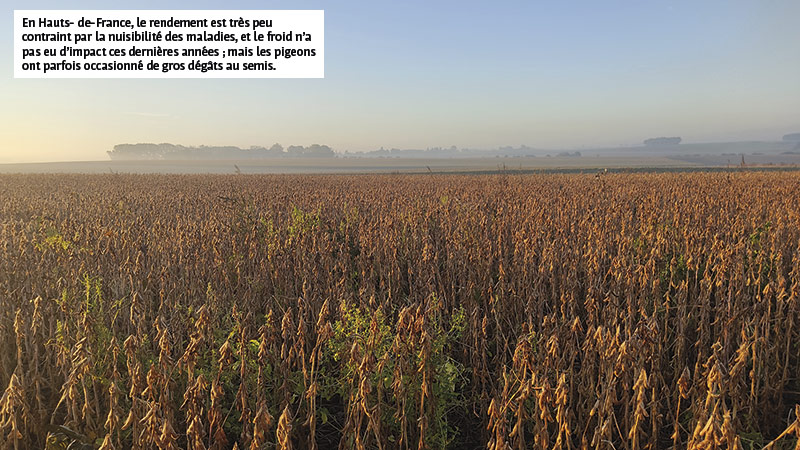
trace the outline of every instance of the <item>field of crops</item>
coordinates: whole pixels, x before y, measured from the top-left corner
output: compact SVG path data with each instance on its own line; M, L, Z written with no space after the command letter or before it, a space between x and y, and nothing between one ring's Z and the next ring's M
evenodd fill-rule
M760 448L774 440L774 448L800 448L800 180L799 172L754 173L711 174L282 176L278 175L0 175L0 448L329 449L523 448L660 449Z

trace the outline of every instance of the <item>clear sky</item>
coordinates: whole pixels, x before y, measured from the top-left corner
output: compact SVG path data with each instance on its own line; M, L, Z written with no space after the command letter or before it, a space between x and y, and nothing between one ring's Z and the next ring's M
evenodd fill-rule
M558 148L631 145L653 136L682 136L685 142L757 139L776 140L788 132L800 132L800 0L535 1L273 1L69 1L3 0L0 18L0 161L90 160L107 158L105 152L117 143L162 142L189 145L295 145L326 144L338 151L447 146L490 148L507 145ZM82 80L13 78L13 9L325 9L325 79L318 79Z

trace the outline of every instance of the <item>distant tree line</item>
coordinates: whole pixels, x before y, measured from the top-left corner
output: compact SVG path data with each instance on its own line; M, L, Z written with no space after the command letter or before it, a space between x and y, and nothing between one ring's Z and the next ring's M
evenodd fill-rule
M511 146L503 146L493 150L483 149L459 148L454 145L449 147L430 147L423 149L405 149L393 148L387 149L383 147L378 149L364 152L345 152L344 155L349 157L406 158L442 158L503 156L518 157L534 157L537 150L524 144L516 148Z
M792 134L787 134L782 137L783 141L788 142L800 142L800 133L790 133Z
M670 145L677 145L682 141L681 137L659 137L655 138L646 139L643 143L647 146Z
M295 145L285 148L277 143L268 148L261 146L252 146L246 149L233 146L208 146L190 147L165 143L156 144L150 143L138 143L136 144L119 144L114 146L112 150L107 152L112 160L172 160L195 159L253 159L279 157L334 157L335 153L329 146L325 145L314 144L307 147Z

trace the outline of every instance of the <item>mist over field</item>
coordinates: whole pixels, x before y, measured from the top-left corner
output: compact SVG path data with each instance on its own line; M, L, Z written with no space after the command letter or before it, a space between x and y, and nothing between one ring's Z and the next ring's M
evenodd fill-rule
M363 152L336 152L327 145L293 146L284 147L279 144L241 148L233 146L202 146L192 147L170 144L119 144L108 152L108 159L99 161L0 164L0 173L26 173L49 172L74 173L295 173L371 173L458 172L491 172L512 171L649 168L657 169L750 168L790 169L800 167L800 140L792 133L777 141L710 143L682 143L679 138L650 138L639 146L608 148L559 149L553 150L533 148L523 145L517 147L507 146L489 150L452 147L417 149L380 149Z
M779 142L783 135L800 132L800 85L797 81L800 3L793 0L763 2L714 0L701 2L684 0L630 5L617 2L512 1L500 7L490 3L449 4L412 1L399 6L351 0L331 4L314 0L301 4L304 9L325 9L325 79L309 80L120 79L72 80L0 79L0 124L0 161L15 162L104 161L115 145L144 143L237 148L326 145L338 154L380 152L394 158L393 149L421 151L452 148L509 153L501 148L527 149L509 156L526 156L532 148L536 157L604 149L608 156L617 156L612 150L639 147L645 139L681 136L680 148L702 142ZM236 0L223 4L207 1L200 6L177 0L163 2L147 1L116 5L121 8L156 9L258 9L266 6L251 0ZM52 1L7 1L0 25L10 30L13 9L49 9ZM10 73L12 44L8 33L0 66ZM750 148L720 148L718 153L768 153L757 145ZM297 9L297 2L278 0L268 6L275 9ZM91 9L97 4L76 0L60 7ZM684 155L706 154L705 149L685 149Z

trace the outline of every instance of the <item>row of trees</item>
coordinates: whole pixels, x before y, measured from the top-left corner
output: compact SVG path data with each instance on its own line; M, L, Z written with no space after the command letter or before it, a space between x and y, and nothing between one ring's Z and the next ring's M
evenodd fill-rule
M790 133L792 134L787 134L782 137L783 142L800 142L800 133Z
M682 137L659 137L647 139L643 141L644 145L649 146L674 145L678 145L682 141Z
M335 153L329 146L316 144L307 147L296 145L285 148L277 143L268 148L261 146L252 146L247 149L231 146L208 146L190 147L165 143L158 144L146 143L139 143L135 144L123 144L115 145L112 151L108 152L111 160L193 159L253 159L275 157L334 157Z

